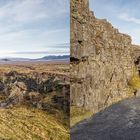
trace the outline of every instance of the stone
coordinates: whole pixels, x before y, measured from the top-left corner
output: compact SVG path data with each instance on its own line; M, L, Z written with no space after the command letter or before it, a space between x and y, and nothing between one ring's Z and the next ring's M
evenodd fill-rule
M125 34L119 33L118 29L114 28L106 19L97 19L94 15L94 13L89 10L89 4L88 0L71 0L71 60L70 66L71 80L70 88L71 94L71 105L74 106L83 107L96 113L108 106L117 102L124 99L129 98L134 96L134 92L131 89L128 83L132 76L135 68L135 64L134 61L137 57L134 50L134 46L131 42L131 37Z
M140 89L138 89L135 94L136 94L136 97L140 97Z

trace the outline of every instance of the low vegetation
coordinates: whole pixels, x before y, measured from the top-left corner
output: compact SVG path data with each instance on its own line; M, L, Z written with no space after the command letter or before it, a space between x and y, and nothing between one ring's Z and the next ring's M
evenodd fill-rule
M71 113L70 118L70 125L71 127L75 125L77 123L92 116L93 112L92 112L81 107L72 106L70 110L70 115Z
M26 140L24 139L31 140L68 140L69 138L69 133L68 129L65 128L57 118L43 111L41 111L37 109L28 108L24 107L17 108L13 107L15 108L5 109L0 109L0 139L9 140Z
M140 77L135 68L133 71L133 75L129 81L129 86L130 84L131 89L136 90L140 89Z
M129 83L131 87L135 89L139 89L140 87L140 79L139 75L135 75L130 79Z
M44 63L38 64L29 64L31 63L26 64L22 64L14 64L0 65L0 125L0 139L7 140L23 140L27 139L28 140L69 140L69 91L69 64L48 64Z

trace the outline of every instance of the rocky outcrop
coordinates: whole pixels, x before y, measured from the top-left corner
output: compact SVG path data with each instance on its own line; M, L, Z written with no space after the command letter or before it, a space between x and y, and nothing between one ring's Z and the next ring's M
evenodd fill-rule
M71 105L75 105L80 107L84 107L93 111L94 113L120 100L130 97L134 96L134 94L131 90L128 83L133 74L135 66L133 56L132 58L133 52L133 48L131 42L131 37L125 34L119 33L118 29L114 28L106 19L99 19L95 18L94 13L89 10L89 4L88 0L71 0L71 60L71 70Z
M10 107L16 105L23 105L35 107L39 109L41 109L46 110L46 109L49 105L47 98L49 97L52 101L50 101L55 103L55 107L64 111L65 112L69 113L69 92L70 94L69 81L64 77L55 75L51 75L43 73L43 75L38 73L30 73L30 75L25 74L16 72L17 71L11 71L7 73L6 73L1 77L0 78L0 97L4 99L1 99L0 102L0 108L5 108Z

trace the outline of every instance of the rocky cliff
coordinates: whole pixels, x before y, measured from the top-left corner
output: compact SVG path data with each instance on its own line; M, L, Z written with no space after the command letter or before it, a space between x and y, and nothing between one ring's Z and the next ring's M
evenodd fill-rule
M24 105L29 107L29 106L43 110L49 110L50 106L53 108L56 108L63 111L68 114L69 112L69 81L65 78L68 78L64 75L50 74L43 72L45 73L31 73L29 74L19 73L16 71L11 71L0 76L0 108L7 108L15 106L20 106Z
M119 33L118 29L114 28L106 19L99 19L95 18L94 13L89 10L89 4L88 0L71 0L71 60L71 65L70 63L71 69L71 105L82 107L92 110L94 113L120 100L130 97L135 96L131 89L129 85L129 81L133 75L134 70L135 66L133 55L134 51L131 42L131 37L125 34Z

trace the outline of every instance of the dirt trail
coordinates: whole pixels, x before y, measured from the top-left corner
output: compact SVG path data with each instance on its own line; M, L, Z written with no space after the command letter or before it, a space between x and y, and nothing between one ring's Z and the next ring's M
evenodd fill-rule
M140 140L140 97L138 98L134 98L125 100L113 105L98 113L89 119L85 120L71 128L71 140Z

